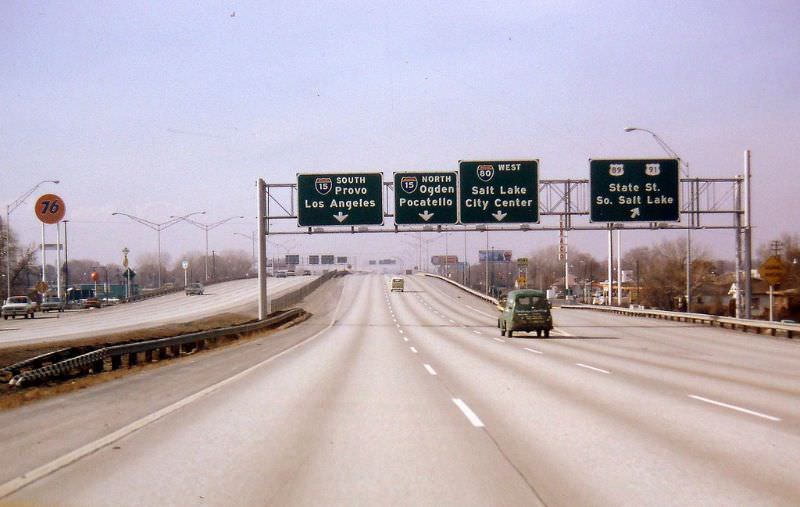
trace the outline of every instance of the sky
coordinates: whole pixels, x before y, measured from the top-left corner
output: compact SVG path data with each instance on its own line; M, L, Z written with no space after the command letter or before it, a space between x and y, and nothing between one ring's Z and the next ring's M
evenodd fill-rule
M693 177L734 177L742 173L744 150L752 150L754 248L787 232L800 233L797 170L800 135L800 2L788 1L562 2L195 2L1 2L0 11L0 202L6 207L42 180L59 179L59 185L45 184L11 214L11 225L25 243L39 243L41 230L32 208L37 196L50 191L62 197L67 207L70 257L120 263L123 247L131 249L131 260L156 250L156 232L112 212L124 212L156 222L204 210L206 224L244 215L208 232L211 250L251 249L247 236L255 229L255 180L291 184L299 172L383 172L386 180L400 170L455 170L459 160L539 159L541 179L588 178L590 158L661 158L665 154L650 135L622 130L631 125L656 131L688 164ZM412 237L369 235L271 236L277 253L330 253L366 259L396 256L414 259L418 242ZM558 242L558 232L491 233L489 245L522 255ZM162 232L162 248L176 261L185 252L204 250L204 231L182 222ZM734 231L697 231L692 241L717 257L734 258ZM571 232L569 246L605 258L605 232ZM654 244L686 233L651 231L623 233L623 248ZM467 236L468 259L474 263L487 238L476 232ZM431 255L445 253L445 237L429 233L424 248ZM449 233L447 253L464 255L464 234ZM297 231L294 221L282 221L275 230ZM47 227L47 243L55 241L55 226Z

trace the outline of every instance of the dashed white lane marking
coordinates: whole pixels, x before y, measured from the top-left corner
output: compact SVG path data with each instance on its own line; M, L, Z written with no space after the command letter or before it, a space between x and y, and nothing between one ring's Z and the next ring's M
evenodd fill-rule
M400 334L404 334L404 331L402 329L398 329L398 330Z
M448 319L450 323L455 324L456 322L454 320L450 319Z
M396 326L399 330L400 327L400 324L398 323L397 322Z
M576 363L577 366L591 370L599 372L605 374L610 374L610 371L609 371L591 366L581 363Z
M481 335L479 334L482 334L480 331L474 330L473 329L473 333Z
M713 400L699 396L695 395L689 395L690 398L707 403L715 405L737 411L766 419L773 421L780 421L780 418L754 411L741 407Z
M435 376L437 375L436 371L428 364L424 364L425 369L427 370L430 375Z
M541 351L525 347L524 350L537 354L543 354Z
M452 400L454 403L462 412L467 418L473 426L478 427L484 427L483 423L480 419L461 399L457 398L453 398Z
M414 354L418 353L417 349L415 347L411 346L410 349Z
M406 343L407 342L409 341L407 337L403 337L403 339Z
M494 340L502 343L506 343L506 341L500 338L495 338L497 337L493 338Z
M493 318L493 320L497 316L488 314L480 310L475 308L468 305L464 305L468 308L474 311L475 312L487 317Z

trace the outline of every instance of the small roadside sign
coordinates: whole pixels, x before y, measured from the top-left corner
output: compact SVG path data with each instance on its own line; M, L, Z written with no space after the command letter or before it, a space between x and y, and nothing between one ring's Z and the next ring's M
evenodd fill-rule
M776 256L770 256L759 268L759 273L762 279L766 281L770 286L774 286L780 284L786 273L786 268L782 260Z
M36 285L35 287L37 292L41 294L45 294L48 290L49 286L48 285L45 281L39 281Z
M64 218L66 209L64 202L60 197L54 194L45 194L38 198L35 204L35 214L40 221L46 224L56 224Z
M519 258L518 257L517 262L518 267L523 268L528 266L528 262L529 262L528 258Z

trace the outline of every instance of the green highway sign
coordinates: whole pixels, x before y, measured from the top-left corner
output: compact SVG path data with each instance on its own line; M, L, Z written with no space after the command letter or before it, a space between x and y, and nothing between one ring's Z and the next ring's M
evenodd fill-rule
M642 160L620 159L610 160L590 160L590 189L591 197L590 218L591 222L667 222L680 220L679 195L679 159L650 159Z
M396 172L394 176L394 218L396 224L405 225L428 224L457 224L457 212L458 208L457 193L457 174L453 172Z
M383 177L381 173L340 173L338 174L298 174L298 225L303 227L320 226L383 225L383 201L382 197Z
M539 221L538 200L538 160L526 161L460 161L460 197L461 223L534 223Z

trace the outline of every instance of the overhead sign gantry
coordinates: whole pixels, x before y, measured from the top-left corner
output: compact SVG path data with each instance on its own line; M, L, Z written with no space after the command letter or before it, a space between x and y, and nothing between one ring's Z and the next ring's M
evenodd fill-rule
M298 225L303 227L322 226L383 225L383 203L382 196L383 178L382 173L338 173L336 174L297 174L297 184L298 206L297 211Z
M456 172L395 172L394 177L394 220L396 224L407 225L432 224L456 224L458 220L457 177Z
M539 223L538 186L538 160L516 161L459 161L460 187L460 221L464 224L511 223Z
M590 160L590 218L592 222L674 222L680 220L679 194L679 159L608 159L606 160Z

